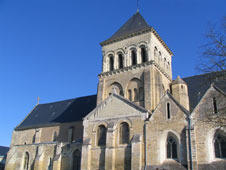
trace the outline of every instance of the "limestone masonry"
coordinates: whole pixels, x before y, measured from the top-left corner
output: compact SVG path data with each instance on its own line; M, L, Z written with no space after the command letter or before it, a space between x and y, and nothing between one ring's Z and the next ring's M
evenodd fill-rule
M51 103L36 105L28 115L13 131L11 144L6 161L6 170L109 170L211 170L215 169L220 170L226 170L226 136L224 116L226 111L226 71L216 72L184 78L178 76L176 80L172 80L172 52L154 29L148 25L138 11L109 39L101 43L102 49L102 71L99 75L99 82L97 95L83 97Z

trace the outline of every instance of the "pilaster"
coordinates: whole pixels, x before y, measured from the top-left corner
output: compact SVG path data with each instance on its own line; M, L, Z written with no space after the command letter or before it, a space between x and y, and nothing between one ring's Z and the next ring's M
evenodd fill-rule
M131 169L134 170L141 170L142 164L142 150L141 135L140 135L137 134L133 136L132 143L132 149L131 160L132 158L131 163Z
M91 139L87 138L89 139L85 139L83 143L82 150L81 166L81 169L84 170L91 170Z

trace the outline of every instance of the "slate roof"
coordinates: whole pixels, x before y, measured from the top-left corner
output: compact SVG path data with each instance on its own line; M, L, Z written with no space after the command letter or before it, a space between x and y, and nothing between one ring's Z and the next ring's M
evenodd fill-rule
M9 147L1 146L0 147L0 156L6 156L7 152L9 151Z
M192 111L199 102L202 97L205 93L210 87L212 83L221 90L225 93L226 93L226 70L223 71L215 72L205 74L197 75L190 77L186 77L182 79L187 83L188 87L189 100L190 106L190 111Z
M49 126L56 125L60 123L79 121L82 121L83 116L84 117L96 107L96 95L90 95L92 96L81 97L73 99L55 102L53 103L41 104L37 105L30 113L22 122L22 123L18 125L15 129L16 130L20 130L24 129L35 128L45 126Z
M145 30L149 30L151 28L141 15L139 12L137 12L115 33L108 39L105 41L100 44L102 44L106 43L110 41L113 41L121 37L124 37L130 35L130 34Z

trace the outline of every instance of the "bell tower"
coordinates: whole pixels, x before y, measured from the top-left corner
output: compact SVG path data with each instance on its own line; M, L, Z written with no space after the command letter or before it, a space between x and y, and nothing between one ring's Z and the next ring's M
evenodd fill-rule
M173 54L171 51L160 37L153 27L149 26L139 12L136 12L121 28L108 39L100 43L102 47L102 71L99 75L99 79L97 99L97 104L98 104L105 99L114 91L125 98L149 110L153 110L158 103L165 90L170 89L170 84L172 80L171 59Z

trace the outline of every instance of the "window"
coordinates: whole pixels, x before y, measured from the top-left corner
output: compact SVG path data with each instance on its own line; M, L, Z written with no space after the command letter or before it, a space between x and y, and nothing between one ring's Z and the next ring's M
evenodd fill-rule
M117 55L119 56L118 57L119 69L122 69L123 67L123 57L121 53Z
M32 141L33 145L36 141L36 131L34 135L33 136Z
M132 65L136 65L137 63L137 58L135 49L134 48L131 52Z
M138 91L135 87L134 89L134 101L138 101L139 97Z
M98 128L97 136L97 140L98 146L105 146L106 144L106 136L107 130L105 126L104 125L100 125Z
M129 88L128 93L128 98L131 102L132 100L132 92Z
M68 130L68 142L72 142L74 139L74 128L72 127L71 126Z
M215 114L218 113L217 104L216 98L214 96L213 101L214 112Z
M215 139L214 143L215 153L215 157L218 158L226 158L226 137L225 137L222 135L218 134Z
M143 87L140 87L139 90L139 100L142 101L144 100L144 92Z
M147 54L146 50L144 46L142 46L141 49L141 55L142 63L146 62L147 60Z
M113 55L110 55L109 58L109 64L110 70L108 71L113 71L114 69L114 60Z
M24 162L24 168L22 169L27 170L29 169L29 153L27 152L25 153Z
M57 139L57 132L55 131L53 135L53 141L55 142Z
M170 103L167 103L167 119L170 119L171 118L170 111Z
M73 170L80 170L81 166L81 153L78 149L74 151L73 154Z
M156 46L154 49L154 56L157 57L157 51L158 51Z
M169 138L168 136L167 143L167 158L172 159L177 159L177 143L175 139L171 136Z
M129 125L125 122L124 122L120 124L120 144L128 144L129 142L129 138L130 134Z

